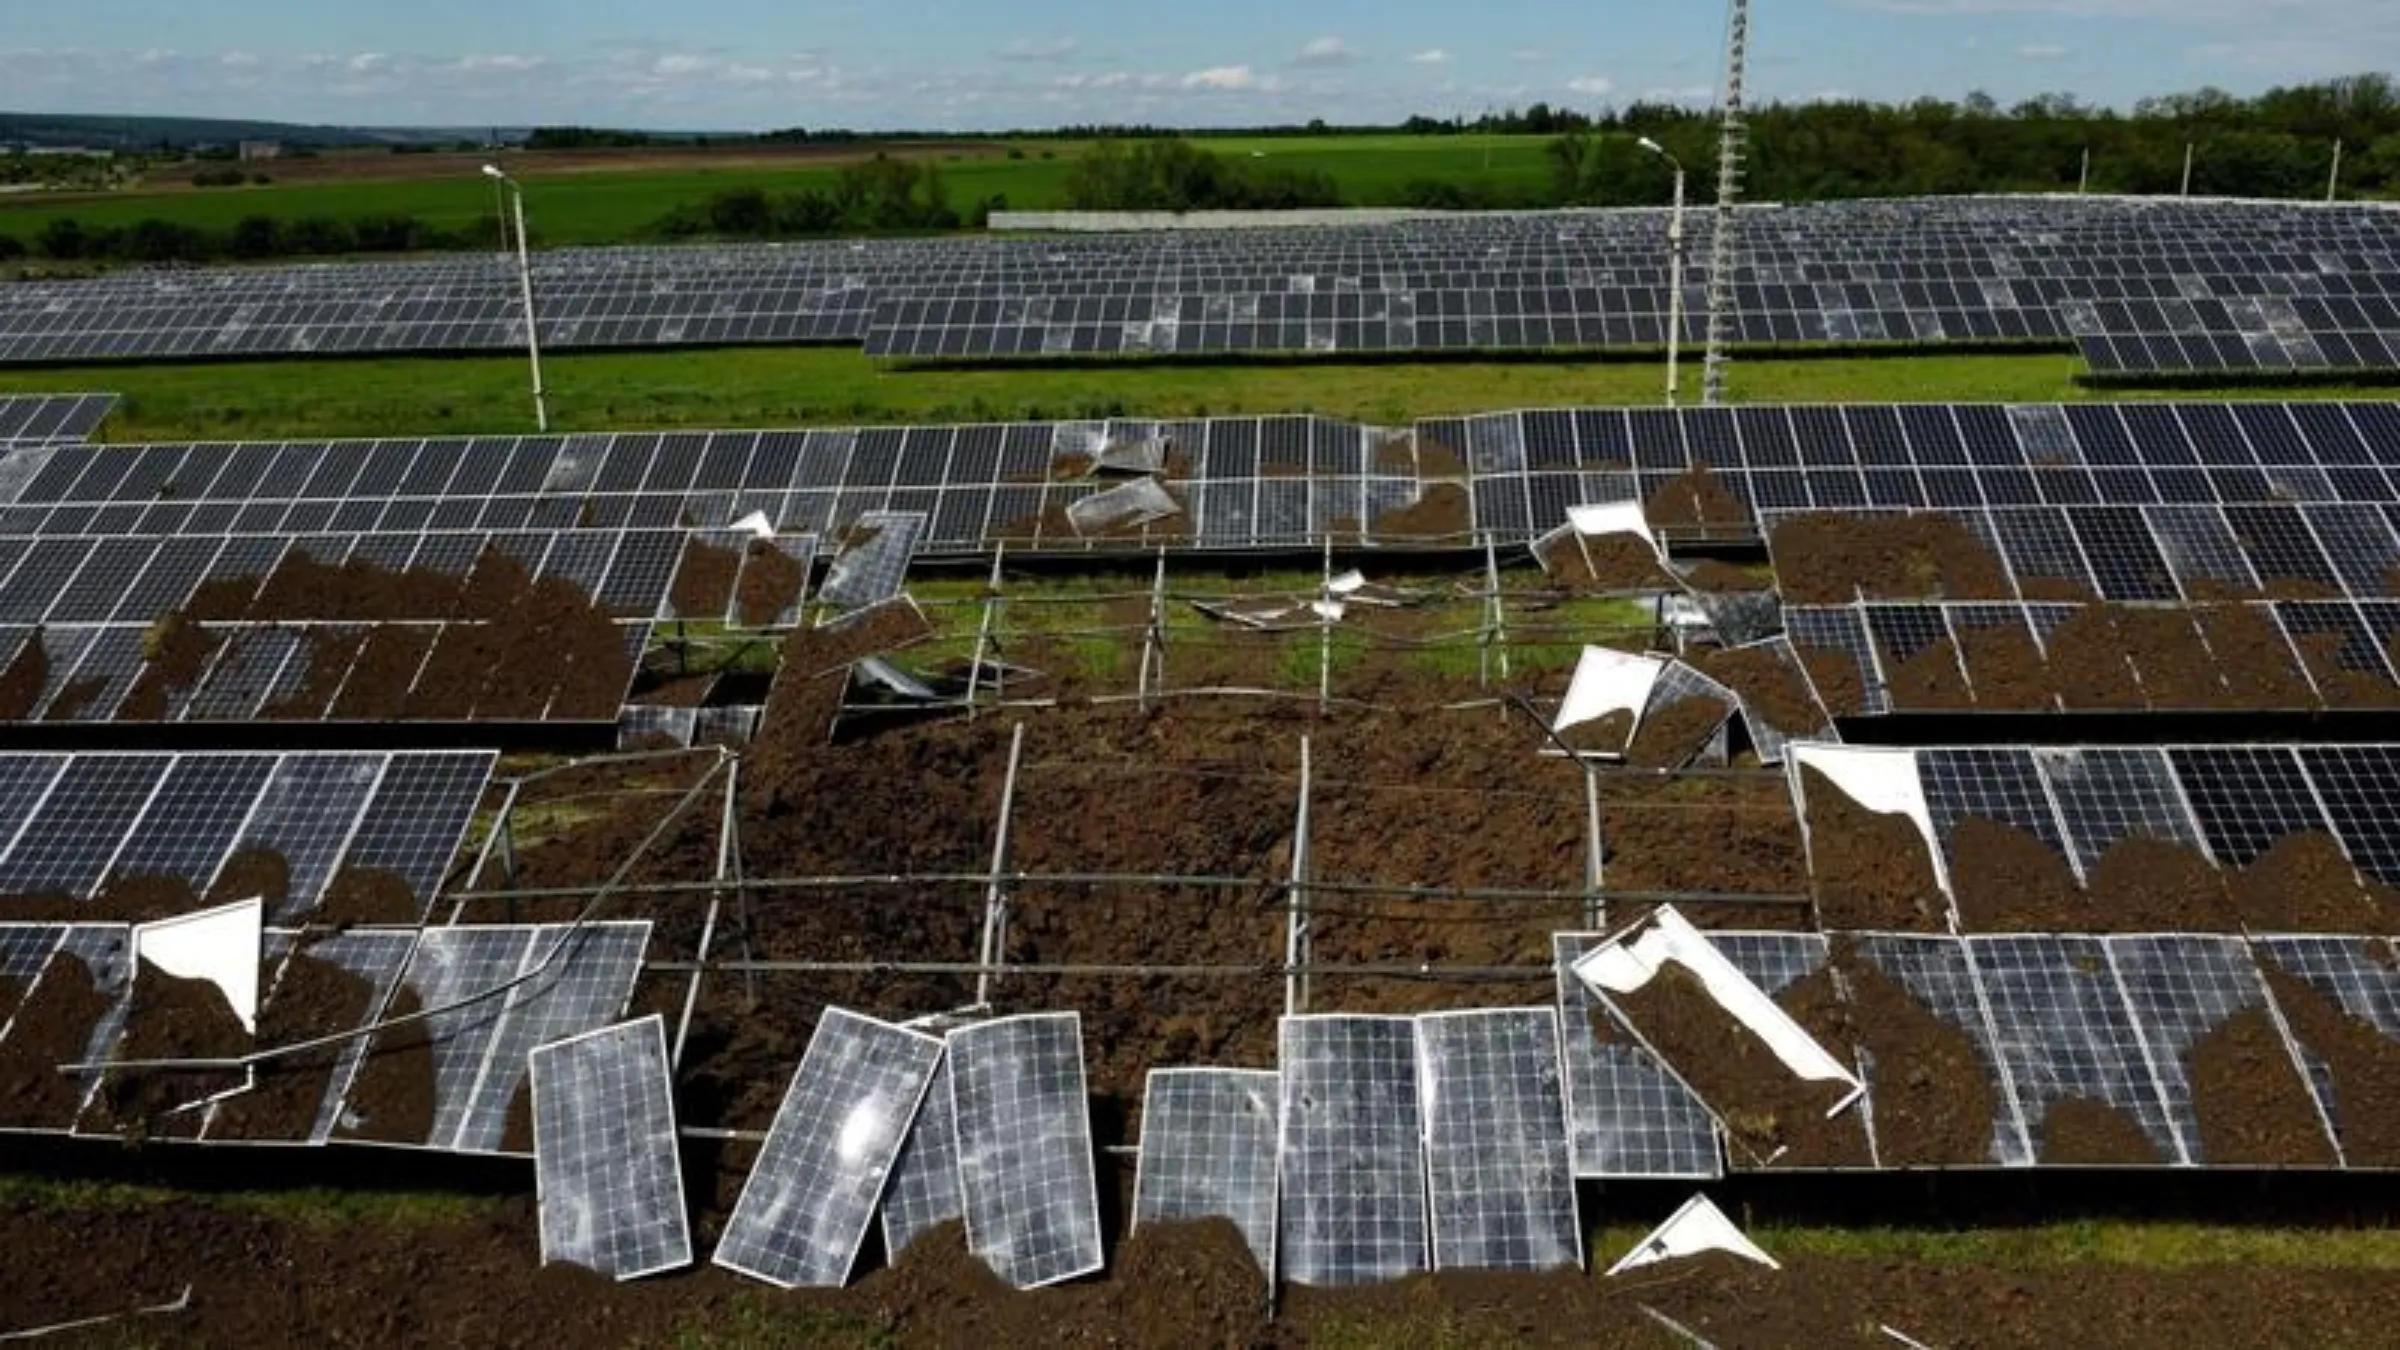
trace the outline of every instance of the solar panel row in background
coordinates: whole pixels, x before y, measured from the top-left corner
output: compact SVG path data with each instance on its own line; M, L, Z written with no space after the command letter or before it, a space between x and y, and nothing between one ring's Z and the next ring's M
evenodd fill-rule
M64 394L56 395L0 395L0 445L85 441L115 407L115 394Z
M862 341L872 354L969 359L1082 354L1472 350L1657 346L1668 324L1667 212L1641 209L1233 231L565 251L540 255L534 268L544 342L555 348ZM2065 341L2069 336L2190 326L2245 351L2252 336L2305 342L2325 366L2390 360L2385 344L2359 340L2390 317L2400 223L2376 208L2220 202L1982 198L1746 207L1734 291L1737 338L1746 344L1817 344ZM21 285L0 296L0 362L491 349L523 344L514 268L487 256L406 263L121 274L93 281ZM1694 220L1688 336L1698 337L1711 220ZM2100 347L2117 370L2165 357L2157 340Z

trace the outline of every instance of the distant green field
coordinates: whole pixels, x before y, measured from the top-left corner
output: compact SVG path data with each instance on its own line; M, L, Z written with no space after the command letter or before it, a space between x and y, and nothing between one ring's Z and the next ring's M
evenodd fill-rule
M460 229L491 217L492 186L477 176L455 178L281 185L205 190L139 191L62 203L30 198L0 199L0 231L29 241L48 221L68 216L91 226L125 226L152 217L220 231L253 214L281 219L407 214L439 228ZM1440 137L1379 136L1307 138L1203 138L1200 143L1221 154L1332 174L1350 205L1387 205L1412 180L1432 179L1530 192L1547 181L1546 137ZM739 186L784 192L829 185L838 170L727 168L544 172L536 160L524 169L532 234L538 246L599 245L634 241L676 205ZM1070 163L1089 146L1074 142L1027 142L1014 160L999 146L989 155L935 158L946 177L951 200L962 211L976 201L1003 195L1012 209L1061 209Z
M1383 424L1513 407L1653 403L1663 398L1661 367L1651 363L1581 361L1405 364L1135 365L1034 369L905 370L870 361L854 350L814 348L569 355L547 362L555 428L575 432L677 427L752 427L1036 419L1313 413ZM105 389L126 396L105 437L115 441L519 433L533 429L523 361L512 357L114 367L0 372L0 394ZM1758 402L1927 401L2047 402L2097 396L2073 383L2081 363L2068 354L1757 360L1737 362L1732 388L1737 399ZM2273 397L2361 397L2358 391L2323 386Z

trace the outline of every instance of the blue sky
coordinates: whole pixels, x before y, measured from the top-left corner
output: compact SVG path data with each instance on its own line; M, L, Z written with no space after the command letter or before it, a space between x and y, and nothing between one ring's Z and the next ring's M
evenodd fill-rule
M679 5L612 0L85 0L70 4L1 0L0 107L60 112L178 114L371 124L512 125L561 122L727 130L787 126L1000 128L1109 120L1203 126L1308 120L1390 121L1414 111L1457 113L1542 100L1584 106L1643 98L1711 99L1724 20L1719 0L1614 0L1577 4L1523 0L1225 0L1173 5L1075 0L689 0ZM1759 0L1753 78L1770 98L1954 96L1979 87L2006 101L2056 89L2111 103L2211 84L2247 92L2276 83L2400 66L2400 0Z

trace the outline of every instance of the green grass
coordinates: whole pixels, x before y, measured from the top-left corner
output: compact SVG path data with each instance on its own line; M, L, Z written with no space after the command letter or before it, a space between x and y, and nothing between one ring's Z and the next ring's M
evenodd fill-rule
M145 188L57 202L34 195L0 200L0 232L28 240L53 218L72 217L89 226L125 226L153 217L219 231L252 214L284 220L315 216L349 219L378 214L407 214L437 228L462 229L491 218L492 187L468 173L454 178L281 184L193 191L181 177L163 176ZM1409 183L1425 178L1522 194L1538 193L1550 181L1545 136L1387 137L1197 138L1200 145L1231 158L1331 174L1349 206L1392 205ZM838 168L719 167L545 170L538 156L522 159L518 177L526 185L531 236L538 247L605 245L637 240L675 206L736 187L788 192L831 186ZM939 164L957 209L999 195L1017 210L1062 210L1071 164L1088 142L1027 142L1021 159L1009 159L1004 143L977 151L903 155Z
M123 1183L58 1178L17 1173L0 1173L0 1202L75 1212L128 1213L169 1205L195 1203L312 1228L336 1228L364 1224L420 1229L489 1221L497 1202L474 1197L432 1192L334 1190L317 1188L269 1191L187 1192Z
M1645 362L1575 360L1404 364L1317 362L1227 366L1133 363L1043 368L913 369L891 366L841 348L742 348L568 355L545 362L555 430L593 431L686 427L740 428L1132 417L1164 418L1303 412L1402 427L1420 418L1520 407L1649 404L1661 400L1660 366ZM134 441L523 433L534 429L523 359L494 357L90 367L0 371L0 394L104 389L125 395L104 439ZM2099 396L2074 384L2079 358L2058 353L1845 359L1763 358L1737 360L1730 388L1736 400L1757 402L1945 401L2048 402ZM2360 389L2319 385L2286 393L2255 391L2253 397L2360 397Z

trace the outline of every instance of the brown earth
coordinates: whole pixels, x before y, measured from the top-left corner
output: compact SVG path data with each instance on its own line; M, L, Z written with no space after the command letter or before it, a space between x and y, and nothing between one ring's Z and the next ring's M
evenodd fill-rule
M688 539L670 590L669 603L677 619L706 622L720 622L730 611L734 586L742 560L739 552L711 545L696 535Z
M39 703L49 679L50 667L41 629L36 629L27 638L0 675L0 721L17 722L28 720Z
M1678 584L1660 567L1656 550L1637 536L1620 534L1582 540L1579 549L1571 539L1543 560L1551 582L1571 592L1592 593L1652 592L1679 589Z
M423 1144L431 1136L435 1114L435 1061L427 1022L418 1020L384 1028L373 1036L345 1102L345 1119L336 1126L336 1138L404 1144ZM404 984L398 989L378 1020L389 1022L414 1016L425 1008L417 992Z
M73 1126L86 1093L83 1078L56 1072L58 1064L82 1058L102 1017L114 1006L114 1000L97 988L88 965L71 955L55 953L29 995L19 1005L5 1037L0 1037L0 1128L63 1130Z
M1795 931L1807 928L1807 878L1797 819L1780 775L1756 774L1677 779L1638 774L1611 774L1600 780L1605 887L1610 895L1669 895L1695 925L1717 929ZM1607 918L1613 927L1644 916L1648 906L1616 898L1608 904ZM1780 897L1779 903L1700 900L1693 895Z
M2088 606L2073 613L2050 634L2046 643L2052 680L2065 710L2138 710L2148 706L2140 683L2126 657L2128 639L2117 624L2115 611L2105 606Z
M2341 1006L2263 954L2258 964L2298 1043L2322 1060L2332 1082L2333 1099L2329 1104L2348 1164L2354 1168L2391 1168L2400 1165L2400 1045L2374 1026L2351 1016Z
M1627 764L1644 770L1672 770L1687 767L1704 748L1733 711L1727 704L1715 698L1695 697L1678 701L1643 719L1640 729L1626 750Z
M342 721L386 721L401 717L418 673L435 645L438 630L428 625L381 625L369 631L327 716Z
M1819 921L1829 930L1948 932L1948 904L1942 893L1923 837L1906 818L1866 810L1814 770L1803 770L1805 798L1808 805L1811 881Z
M15 1251L77 1251L78 1261L11 1262L0 1273L0 1304L11 1326L111 1315L193 1291L190 1311L100 1331L80 1343L365 1346L451 1344L514 1348L739 1343L796 1333L813 1342L963 1350L1033 1344L1124 1346L1129 1350L1269 1350L1386 1344L1645 1350L1677 1343L1643 1309L1651 1309L1723 1347L1889 1347L1885 1324L1925 1343L1971 1350L2080 1344L2181 1350L2197 1325L2225 1345L2375 1344L2385 1324L2385 1283L2361 1272L2206 1266L2168 1272L2094 1263L2020 1268L1794 1255L1780 1272L1720 1257L1655 1266L1604 1281L1578 1270L1551 1275L1443 1274L1365 1290L1286 1290L1278 1316L1240 1236L1224 1223L1149 1227L1118 1248L1108 1277L1026 1294L1008 1290L967 1254L956 1224L927 1234L896 1262L840 1292L771 1293L715 1268L622 1285L564 1265L538 1271L536 1220L529 1199L511 1200L470 1217L426 1226L313 1225L196 1201L73 1210L17 1198L0 1205L0 1237Z
M2043 1164L2057 1166L2100 1166L2157 1165L2172 1161L2130 1115L2111 1105L2086 1099L2071 1098L2055 1102L2040 1120L2032 1123L2037 1155Z
M1795 737L1822 730L1827 721L1802 673L1765 648L1715 650L1701 655L1698 665L1707 675L1737 692L1747 709L1776 730Z
M2203 641L2188 612L2178 609L2151 609L2118 606L2113 615L2116 632L2144 690L2148 707L2162 711L2219 709L2231 706L2229 691L2217 672L2217 661Z
M1839 973L1849 1012L1848 1031L1866 1070L1879 1163L1886 1168L1990 1165L1994 1127L2000 1111L1995 1069L1971 1035L1932 1013L1897 981L1857 955L1845 939L1836 938L1829 965Z
M2090 931L2124 933L2188 932L2199 933L2237 932L2241 929L2224 874L2188 845L2136 835L2120 841L2105 852L2090 869L2087 881Z
M1754 535L1757 517L1725 485L1723 480L1705 465L1700 465L1662 484L1645 505L1646 518L1653 527L1720 535Z
M206 900L210 904L223 904L254 898L262 899L269 915L274 915L289 896L291 872L287 861L278 851L247 848L236 851L222 866Z
M1752 593L1776 590L1776 582L1771 570L1746 568L1713 559L1703 559L1685 568L1683 573L1685 584L1692 590L1708 593Z
M1861 716L1866 710L1866 693L1863 675L1856 661L1846 652L1800 645L1795 649L1830 714L1836 718Z
M202 907L187 882L175 877L136 876L111 878L89 899L58 892L0 898L0 910L13 922L109 923L136 924L186 915Z
M2239 1012L2189 1049L2184 1059L2200 1138L2200 1162L2210 1166L2332 1166L2336 1159L2311 1094L2271 1016L2261 1007Z
M1451 482L1427 483L1417 503L1381 513L1368 523L1368 535L1373 538L1392 541L1463 539L1473 531L1473 499L1464 485Z
M1859 599L1911 599L1961 601L2008 601L2016 598L2001 560L1956 519L1939 514L1867 515L1812 513L1779 521L1771 541L1780 589L1788 602L1800 604L1847 604Z
M103 676L66 683L44 712L42 721L50 723L60 723L80 720L80 715L107 690L108 680Z
M2400 686L2379 672L2356 670L2343 664L2341 658L2347 641L2341 633L2295 634L2295 641L2303 661L2316 684L2324 706L2335 710L2400 707Z
M1973 932L2095 932L2096 910L2078 885L2066 859L2020 827L1971 816L1956 823L1950 845L1950 877L1962 929Z
M274 1059L257 1066L252 1091L219 1104L209 1128L210 1139L257 1141L304 1141L309 1138L345 1045L338 1045ZM340 1031L363 1027L372 1011L373 988L341 967L312 958L303 951L293 954L284 964L259 1012L257 1047L272 1048L298 1044Z
M1893 709L1901 711L1962 710L1975 706L1976 701L1969 689L1953 641L1943 637L1904 662L1888 651L1881 651L1885 687Z
M1770 1047L1712 999L1698 978L1681 965L1669 965L1637 992L1612 997L1628 1023L1723 1123L1730 1143L1749 1167L1864 1167L1870 1159L1864 1129L1855 1106L1829 1118L1828 1113L1850 1090L1838 1083L1810 1083L1791 1072ZM1822 972L1786 993L1796 1002L1814 1001L1829 1008L1833 1003L1830 973ZM1615 1035L1613 1019L1595 1014L1592 1028L1604 1043Z
M804 567L769 541L758 540L751 542L741 568L735 605L737 619L742 626L752 628L772 627L799 605L808 576Z
M2260 610L2248 606L2203 607L2194 612L2202 633L2215 657L2217 671L2234 707L2293 709L2317 707L2318 699L2293 655L2291 646Z
M137 971L124 1032L110 1059L125 1061L229 1059L244 1057L256 1047L219 988L206 981L175 979L143 961ZM128 1070L107 1072L80 1128L137 1139L196 1138L205 1117L204 1111L179 1109L242 1086L243 1074L218 1071Z
M2056 705L2047 658L2025 625L1980 626L1968 623L1955 624L1960 654L1972 687L1977 708L1992 711L2047 711Z
M169 615L144 633L144 652L147 662L115 714L114 721L162 721L173 701L197 685L226 640L213 637L181 615Z
M426 907L433 897L417 897L405 878L381 869L344 866L329 882L323 899L310 916L311 923L339 928L353 926L414 926L424 920Z
M2254 933L2382 933L2400 907L2388 903L2382 888L2366 888L2332 836L2317 831L2283 837L2247 867L2228 875L2232 903L2243 924Z

